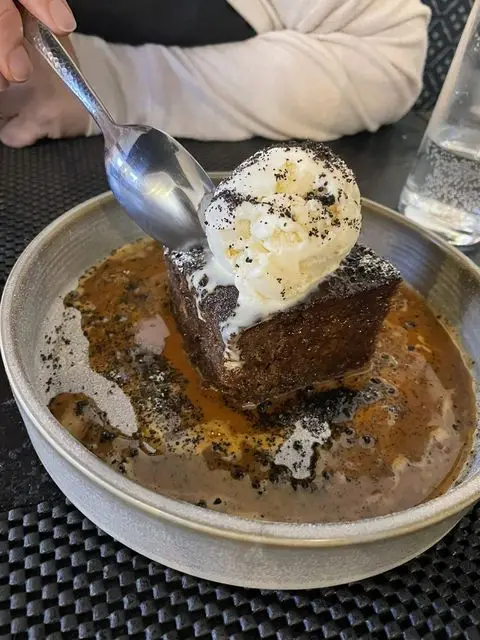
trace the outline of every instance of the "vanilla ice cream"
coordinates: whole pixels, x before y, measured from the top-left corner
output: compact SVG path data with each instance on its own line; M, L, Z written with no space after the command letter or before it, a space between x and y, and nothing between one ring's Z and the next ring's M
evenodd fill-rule
M213 257L222 271L224 280L230 278L239 291L239 302L271 311L280 310L295 303L304 297L323 279L335 270L353 247L359 235L361 223L360 193L353 175L346 165L325 146L317 143L307 142L275 146L259 152L240 165L229 178L221 183L205 213L206 234Z
M338 267L357 241L361 224L360 194L354 176L342 160L322 144L310 142L277 145L258 152L239 166L230 177L220 184L204 214L204 222L209 247L203 268L196 269L189 275L189 285L196 293L198 315L202 318L202 299L220 286L235 285L238 291L237 305L234 312L221 323L220 327L225 346L225 366L235 368L242 365L237 342L242 330L294 305L305 298L324 279Z

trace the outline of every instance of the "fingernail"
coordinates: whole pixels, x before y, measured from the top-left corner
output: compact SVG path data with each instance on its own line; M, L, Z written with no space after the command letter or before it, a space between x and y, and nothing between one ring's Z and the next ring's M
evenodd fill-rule
M10 53L7 60L10 72L14 80L18 82L22 82L28 79L33 70L32 64L23 46L19 45L12 51Z
M61 0L51 0L49 7L49 11L52 19L60 31L71 32L77 27L76 22L72 13L66 4Z

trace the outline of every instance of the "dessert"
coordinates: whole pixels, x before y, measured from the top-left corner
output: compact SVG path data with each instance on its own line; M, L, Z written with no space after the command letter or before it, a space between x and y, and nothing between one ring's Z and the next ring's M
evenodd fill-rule
M223 319L236 312L237 291L234 286L220 287L206 296L200 305L201 317L197 310L196 292L189 285L189 278L201 269L203 256L200 252L186 264L171 253L167 261L171 291L171 303L179 329L183 335L189 356L207 381L240 406L256 405L277 399L284 395L305 387L326 382L362 368L368 363L372 354L376 336L389 307L389 302L400 281L398 273L390 264L362 246L356 246L343 264L329 279L319 284L315 292L307 300L241 331L232 337L235 346L229 350L222 337L221 328Z
M469 454L476 423L472 378L457 345L423 299L403 283L399 286L376 341L369 372L349 379L349 389L335 389L321 393L308 393L287 402L277 414L262 410L246 411L226 405L224 397L207 386L189 360L182 337L171 314L170 293L161 247L146 239L124 247L86 273L51 321L42 351L47 403L55 417L96 455L120 473L161 494L234 515L280 521L303 522L335 522L377 516L408 508L446 491L459 474ZM136 418L127 431L123 425L126 411L118 399L119 390L128 400ZM156 343L145 329L161 325L161 317L169 332L155 330ZM77 374L79 361L89 361L91 373ZM97 384L100 375L108 386Z
M39 360L46 401L55 418L98 457L129 478L166 496L238 516L290 522L337 522L383 515L414 506L446 491L460 474L468 458L476 425L475 397L470 372L453 338L422 298L405 283L390 263L358 243L360 212L358 189L349 170L323 146L307 144L281 145L252 157L221 185L204 217L209 245L184 254L166 252L148 237L120 248L81 276L77 287L52 311Z
M402 278L396 269L369 249L357 244L361 221L360 194L351 170L324 145L308 142L275 146L259 152L246 161L226 180L220 184L205 214L205 226L209 245L187 253L167 252L172 308L192 360L207 381L237 404L247 406L277 399L302 388L326 383L366 366L372 354L377 333L388 310L389 302Z

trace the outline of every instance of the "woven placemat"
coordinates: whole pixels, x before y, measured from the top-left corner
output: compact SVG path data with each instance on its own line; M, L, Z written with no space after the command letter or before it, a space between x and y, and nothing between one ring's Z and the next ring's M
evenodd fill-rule
M230 639L273 638L279 640L329 638L353 639L360 638L457 638L480 639L480 507L474 509L449 536L416 560L376 578L341 587L303 592L256 591L224 586L186 576L151 561L120 545L85 518L65 499L56 494L55 500L13 509L0 514L0 638L124 638L179 640L194 638ZM106 189L102 165L102 145L100 140L83 140L42 145L26 151L13 151L0 147L0 287L21 250L46 224L68 208ZM8 446L19 439L19 422L11 398L3 395L1 404L9 409L0 414L4 455L0 460L0 503L21 504L22 499L31 503L32 496L48 493L32 450L27 445L11 450ZM22 467L30 488L26 490L17 474ZM7 465L13 451L17 472Z
M318 638L340 638L344 640L373 637L414 639L421 638L480 638L480 576L478 570L480 558L480 509L475 510L448 536L433 549L406 565L381 576L346 586L305 592L280 592L239 589L193 578L164 567L126 548L98 529L66 501L56 505L42 503L33 509L16 509L0 516L0 637L25 633L34 638L98 638L160 638L167 640L210 637L216 640L250 638L275 638L279 640Z

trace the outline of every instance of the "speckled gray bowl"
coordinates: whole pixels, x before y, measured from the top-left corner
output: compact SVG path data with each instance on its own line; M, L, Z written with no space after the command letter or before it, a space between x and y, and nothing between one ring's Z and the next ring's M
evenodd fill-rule
M229 516L164 497L135 484L101 462L60 426L48 411L36 372L42 322L55 302L87 268L114 249L139 237L141 233L114 201L109 193L78 206L54 222L31 243L14 267L6 286L1 305L1 340L2 354L12 389L34 447L51 476L71 501L90 519L115 538L144 555L179 570L204 578L236 585L263 588L310 588L345 583L385 571L415 556L436 542L456 524L466 510L480 495L480 452L476 444L471 461L460 482L444 495L423 505L385 517L344 524L292 524L256 521ZM434 239L404 218L371 202L364 201L364 242L391 260L401 271L405 279L424 295L432 307L447 318L457 330L465 349L478 364L474 366L474 375L480 378L480 270L465 257L439 240Z

